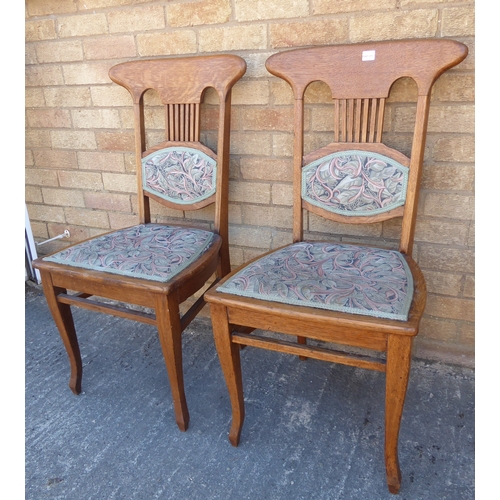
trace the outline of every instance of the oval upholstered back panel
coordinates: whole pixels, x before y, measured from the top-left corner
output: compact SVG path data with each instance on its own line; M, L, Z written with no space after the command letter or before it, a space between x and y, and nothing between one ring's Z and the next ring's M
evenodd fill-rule
M188 205L207 199L215 193L216 187L217 161L198 149L178 146L161 149L150 154L142 159L142 167L143 189L173 203Z
M326 155L304 166L302 170L302 199L327 211L347 216L370 216L386 212L405 204L409 169L393 159L381 154L369 151L353 150L347 150Z

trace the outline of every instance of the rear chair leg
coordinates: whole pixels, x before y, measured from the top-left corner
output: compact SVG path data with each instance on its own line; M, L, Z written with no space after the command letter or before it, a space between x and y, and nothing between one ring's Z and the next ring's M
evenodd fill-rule
M403 409L409 377L411 361L411 352L413 337L398 335L389 335L388 339L386 373L386 397L385 420L385 458L387 482L389 491L394 494L398 494L401 484L401 473L399 465L398 452L398 440Z
M48 305L65 347L69 358L71 371L69 383L70 388L74 394L81 394L82 369L82 363L80 351L73 319L70 306L59 302L56 297L62 293L66 293L66 289L53 286L52 278L50 273L41 272L41 275L43 288Z
M189 414L185 394L183 376L182 351L182 332L180 320L179 306L176 301L169 296L157 296L155 300L155 307L159 337L165 361L170 383L173 401L176 423L181 431L186 431L189 424Z
M232 409L232 419L231 428L229 434L229 441L234 447L238 446L245 415L240 354L240 350L239 345L231 342L231 329L228 320L226 307L214 304L210 304L215 344L218 353L219 359L229 393Z

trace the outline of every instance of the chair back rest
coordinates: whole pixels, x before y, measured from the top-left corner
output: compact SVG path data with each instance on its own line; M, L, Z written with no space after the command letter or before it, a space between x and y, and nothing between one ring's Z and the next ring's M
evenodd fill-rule
M127 89L132 96L134 109L135 143L139 198L139 214L141 222L150 222L149 198L171 208L183 210L196 210L215 202L215 231L227 239L227 201L231 89L246 71L246 62L236 55L214 55L148 60L139 60L122 63L112 67L109 72L111 80ZM144 93L150 89L156 90L165 110L165 141L146 150L146 142L144 120ZM203 101L204 90L209 87L214 88L219 98L217 153L200 142L200 106Z
M306 209L319 215L343 223L372 223L402 216L400 251L408 254L412 252L419 189L427 128L431 88L440 75L463 60L467 55L468 49L464 44L452 40L436 39L389 41L298 49L275 54L267 60L266 67L270 73L287 81L292 88L294 95L294 219L293 238L295 242L303 239L302 209ZM386 100L395 81L404 77L412 78L417 86L416 116L410 157L382 143L382 138ZM322 81L328 85L332 93L334 121L333 142L304 156L304 95L308 85L315 81Z

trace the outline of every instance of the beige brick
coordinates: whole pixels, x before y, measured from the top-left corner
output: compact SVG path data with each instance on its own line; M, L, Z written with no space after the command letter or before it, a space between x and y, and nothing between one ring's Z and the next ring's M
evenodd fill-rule
M167 17L167 23L173 27L178 27L222 23L228 22L231 14L231 0L204 0L202 1L167 5L166 9Z
M455 274L432 271L426 271L425 276L428 292L443 295L453 296L457 297L461 289L461 285L463 277L461 274Z
M285 82L276 78L272 82L271 80L270 89L271 103L277 106L282 105L293 106L294 99L292 90L290 86Z
M109 83L110 81L108 74L110 66L108 63L78 63L74 64L63 65L64 83L68 85L77 85L94 84Z
M442 19L441 32L442 36L473 36L475 33L475 7L470 7L444 8L442 12Z
M429 293L426 308L426 314L431 316L469 321L474 321L475 315L474 301L473 300L436 296Z
M425 196L424 207L424 214L448 218L452 218L465 220L474 219L474 208L475 200L473 196L438 193L429 193Z
M311 0L312 8L312 12L314 15L327 14L331 14L350 13L358 11L364 12L368 10L394 10L397 6L397 0L370 0L369 5L367 5L366 0Z
M312 213L309 213L309 223L307 228L309 231L325 233L329 235L343 235L352 236L375 237L381 236L382 232L382 224L380 223L360 225L362 224L342 224L325 219Z
M234 133L231 138L231 144L230 146L231 154L238 155L242 154L251 155L271 155L271 138L268 134L247 132L249 133Z
M188 211L184 211L184 218L188 221L198 221L209 222L214 221L214 205L212 205L198 210Z
M39 150L34 152L34 162L37 167L47 167L53 169L77 169L76 153L73 151L65 151L49 149L44 150Z
M444 137L437 140L433 150L433 156L436 161L458 162L473 162L475 157L475 144L473 135L463 135L465 136Z
M390 91L389 97L387 101L389 103L396 103L401 102L405 103L412 102L416 102L418 97L418 89L415 81L410 78L405 77L401 79L396 81L391 88Z
M144 56L175 55L195 53L197 49L196 44L196 36L194 31L186 30L181 31L144 34L139 34L136 36L139 55Z
M88 10L104 8L109 7L120 6L124 6L133 4L146 3L152 0L85 0L84 3L80 2L79 6L79 10Z
M422 182L422 188L426 189L451 190L455 190L472 191L474 188L474 177L475 171L474 167L470 167L465 165L459 166L430 166L424 164L424 168Z
M58 33L60 38L75 37L106 34L108 30L106 16L104 13L94 13L92 14L83 14L72 16L58 17Z
M269 83L262 81L240 81L235 84L232 93L232 106L247 105L266 105L269 101Z
M265 67L265 63L268 58L274 53L272 52L260 52L256 53L251 53L245 54L245 60L247 64L247 68L245 74L245 78L252 78L269 77L269 74Z
M46 106L43 90L44 89L33 87L25 89L25 108L40 107L45 107Z
M114 109L79 109L70 111L73 122L74 128L78 129L81 128L86 128L90 129L95 128L116 128L120 126L119 111Z
M79 168L85 170L107 171L114 172L124 172L125 170L124 159L123 154L106 152L78 152L77 155Z
M131 207L130 196L128 195L114 193L94 192L87 192L89 191L83 193L84 197L85 207L88 208L112 211L131 212Z
M426 245L422 245L418 254L418 262L421 268L434 270L465 273L474 273L475 267L475 257L474 250L453 248L444 246Z
M134 136L133 132L109 132L99 131L95 133L99 150L128 151L134 151L135 142L134 141Z
M475 343L475 325L471 323L462 323L460 326L460 340L465 343L464 344L469 346L474 347Z
M257 204L270 204L270 185L266 183L252 182L230 182L229 195L229 200L232 202L239 202Z
M243 179L250 180L260 180L264 181L269 180L279 180L277 181L291 180L293 171L292 164L289 160L277 159L271 159L256 157L242 157L240 163L240 167Z
M84 201L82 192L78 190L66 189L59 189L43 188L42 191L44 202L45 204L50 205L68 207L84 207Z
M31 16L45 16L53 14L70 13L77 11L77 3L73 0L28 0L26 4L27 13Z
M274 156L279 157L291 157L293 150L293 134L277 133L279 134L273 134L272 139L272 152Z
M59 62L78 61L83 60L83 56L82 45L80 40L64 41L45 42L37 44L36 49L37 58L39 63L48 63Z
M475 75L468 73L455 73L451 72L443 75L438 79L434 87L434 92L433 97L440 101L465 101L472 102L475 98Z
M272 202L273 205L282 205L293 206L293 186L290 184L281 184L273 183L271 192Z
M472 221L470 225L469 231L468 242L468 246L473 247L475 246L475 225L473 221Z
M269 28L270 32L270 41L271 47L276 48L292 47L308 45L321 45L339 43L348 41L348 20L344 18L329 19L299 22L291 22L287 23L271 24Z
M304 102L307 104L322 104L327 103L332 104L332 91L328 85L323 82L317 81L311 83L307 88L304 97Z
M467 104L454 106L434 105L431 109L429 114L428 133L438 132L469 133L474 135L475 129L475 106L471 103Z
M238 50L261 50L267 48L267 29L265 24L252 24L248 25L244 25L212 28L200 29L198 33L199 41L199 52L216 52Z
M43 87L46 86L61 85L64 83L63 76L60 66L26 66L25 83L26 87L37 86Z
M266 130L271 131L275 130L284 131L293 131L293 110L286 108L248 108L241 110L241 114L243 130L250 130L261 131Z
M103 172L102 176L104 185L104 189L111 191L127 193L137 193L137 180L136 175L111 173Z
M94 132L90 131L62 130L51 131L50 135L53 147L63 149L95 149L97 146L96 138Z
M83 49L86 60L93 60L114 59L134 57L138 54L137 53L134 38L132 35L126 35L122 36L112 36L84 39L83 44Z
M456 341L458 336L458 328L456 322L443 320L434 319L424 316L421 323L420 331L420 335L428 338L446 341Z
M279 0L235 0L235 19L240 22L245 21L250 21L286 18L305 17L309 16L309 4L308 0L293 0L286 2Z
M61 187L69 188L93 190L102 190L103 184L101 174L92 172L70 171L59 171L58 176Z
M25 166L35 166L33 153L31 150L27 149L25 149Z
M439 14L437 9L420 9L418 10L401 10L372 13L356 16L351 16L349 23L349 33L351 42L358 42L376 40L383 40L419 37L418 38L434 37L438 29Z
M26 65L37 64L38 62L36 52L36 44L34 43L26 43L25 46L25 63Z
M445 242L451 245L465 245L467 241L468 227L467 222L456 223L441 219L427 219L419 218L416 226L415 239L417 242L440 243Z
M39 129L35 130L27 130L25 133L25 148L35 148L50 147L51 141L50 132L47 130L42 130Z
M474 298L475 296L475 276L466 276L465 278L464 291L463 295L467 298Z
M55 23L54 19L44 19L46 20L28 21L25 24L25 38L27 42L55 39L57 38Z
M25 185L48 186L58 186L58 181L56 172L52 170L36 168L27 168L25 171Z
M58 207L43 205L28 205L27 206L30 219L32 221L57 222L64 223L65 219L64 209L62 207ZM32 227L34 226L33 222L32 223Z
M56 88L46 88L42 90L45 98L46 104L49 107L83 107L90 106L92 103L90 95L90 91L88 87L60 87Z
M242 210L243 224L253 226L277 228L288 228L292 226L293 222L293 217L292 210L288 207L252 206L251 210Z
M71 127L71 118L68 110L54 109L36 109L30 110L28 109L26 113L28 126L35 128L67 128Z
M73 224L77 225L105 229L111 228L110 227L108 216L106 212L95 210L72 207L66 207L65 212L66 220L68 224Z
M25 186L25 202L28 203L43 203L43 199L42 195L41 190L39 187L31 186Z
M126 214L122 213L110 212L109 215L110 227L112 230L116 230L132 226L138 224L139 220L138 215Z
M92 86L90 89L91 101L96 106L103 107L126 106L131 107L133 103L130 93L125 88L115 84L111 86Z
M229 240L234 246L250 247L262 249L269 249L271 244L272 236L272 229L250 227L246 226L230 226L229 231Z
M162 5L154 5L150 6L140 7L113 11L108 12L109 33L125 32L126 33L147 31L165 28L165 20L164 9Z

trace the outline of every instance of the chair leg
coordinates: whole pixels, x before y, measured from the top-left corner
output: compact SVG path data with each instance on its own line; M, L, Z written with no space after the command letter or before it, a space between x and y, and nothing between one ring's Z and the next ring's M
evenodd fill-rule
M231 342L231 331L227 316L227 312L226 307L214 304L210 304L213 329L215 343L221 366L229 393L232 409L232 421L229 436L230 443L234 446L238 446L245 415L242 379L240 355L240 350L239 345Z
M385 418L385 458L387 482L389 491L394 494L398 494L401 484L401 473L399 465L398 452L398 440L403 409L409 377L411 361L411 353L413 337L398 335L389 335L388 339L386 373L386 395Z
M179 305L171 296L157 296L155 300L155 307L159 337L165 361L170 383L173 401L176 423L181 431L186 431L189 424L189 415L184 388L182 358L182 332L180 320Z
M56 297L61 293L66 293L66 289L53 286L52 278L50 273L41 272L41 276L43 288L47 303L59 332L67 352L70 364L70 375L69 386L72 392L77 395L81 393L82 369L82 361L71 309L69 305L60 303Z

